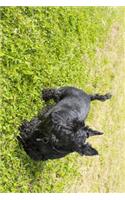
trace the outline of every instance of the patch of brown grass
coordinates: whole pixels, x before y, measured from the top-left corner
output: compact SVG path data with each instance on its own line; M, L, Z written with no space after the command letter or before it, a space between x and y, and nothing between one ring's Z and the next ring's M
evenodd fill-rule
M96 72L91 68L89 76L93 76L93 75L97 77L97 82L93 87L91 84L91 90L94 89L103 92L110 90L113 96L111 101L108 101L103 103L97 102L93 102L92 108L89 117L88 124L91 124L91 127L104 131L106 133L100 137L96 137L89 139L92 144L99 150L100 156L95 157L91 158L85 157L84 159L80 157L78 158L79 166L79 170L80 176L76 178L74 184L64 191L69 192L125 192L125 128L125 122L124 118L125 114L125 58L124 60L125 54L124 48L125 44L124 38L125 34L124 30L125 24L122 16L120 23L114 23L114 24L110 33L108 37L104 49L97 49L97 60L96 65L100 66ZM101 77L101 81L102 82L98 81L98 77Z

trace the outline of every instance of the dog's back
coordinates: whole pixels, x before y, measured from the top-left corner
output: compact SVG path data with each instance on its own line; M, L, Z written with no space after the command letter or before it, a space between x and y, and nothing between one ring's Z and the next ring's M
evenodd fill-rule
M49 112L53 119L55 123L58 123L58 125L63 126L67 125L69 127L70 124L76 121L83 122L86 118L89 111L90 105L90 99L89 95L88 95L84 92L82 90L71 87L66 93L62 99L54 106L53 107Z

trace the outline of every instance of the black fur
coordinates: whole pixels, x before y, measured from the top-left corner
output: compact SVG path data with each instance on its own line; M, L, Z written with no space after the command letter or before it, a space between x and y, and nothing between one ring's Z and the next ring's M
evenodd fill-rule
M103 133L92 129L85 125L85 121L89 111L90 107L90 102L94 100L104 101L111 98L110 94L101 95L97 94L93 95L89 95L80 89L72 87L64 87L57 89L44 89L42 92L42 97L45 102L53 98L56 104L48 106L39 113L37 117L33 118L30 122L26 121L21 125L19 129L21 133L18 139L22 144L24 149L30 157L34 160L41 160L54 159L63 157L72 152L77 152L81 155L91 156L99 154L89 143L86 143L86 139L90 136L98 135L102 135Z

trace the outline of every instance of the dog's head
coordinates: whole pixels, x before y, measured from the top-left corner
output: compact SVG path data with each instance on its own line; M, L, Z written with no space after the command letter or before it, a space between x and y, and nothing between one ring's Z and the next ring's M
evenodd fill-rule
M74 136L74 142L73 140L74 146L74 151L78 152L81 155L91 156L98 155L98 154L97 150L92 147L89 143L86 143L87 138L91 135L88 134L92 133L92 132L93 131L87 127L82 127L80 128L79 128ZM90 131L91 130L91 133Z
M18 136L18 140L20 141L23 146L23 147L26 152L33 160L37 161L44 160L44 161L50 159L55 159L63 157L69 153L72 151L66 149L62 147L56 146L57 145L53 143L52 140L46 137L40 138L35 138L35 140L33 141L26 141L22 138Z

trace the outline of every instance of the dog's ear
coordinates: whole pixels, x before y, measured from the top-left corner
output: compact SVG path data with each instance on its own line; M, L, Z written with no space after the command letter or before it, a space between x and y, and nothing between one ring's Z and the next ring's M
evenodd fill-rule
M89 143L85 143L87 144L84 144L83 149L83 155L89 156L93 156L98 155L98 151L92 147Z

